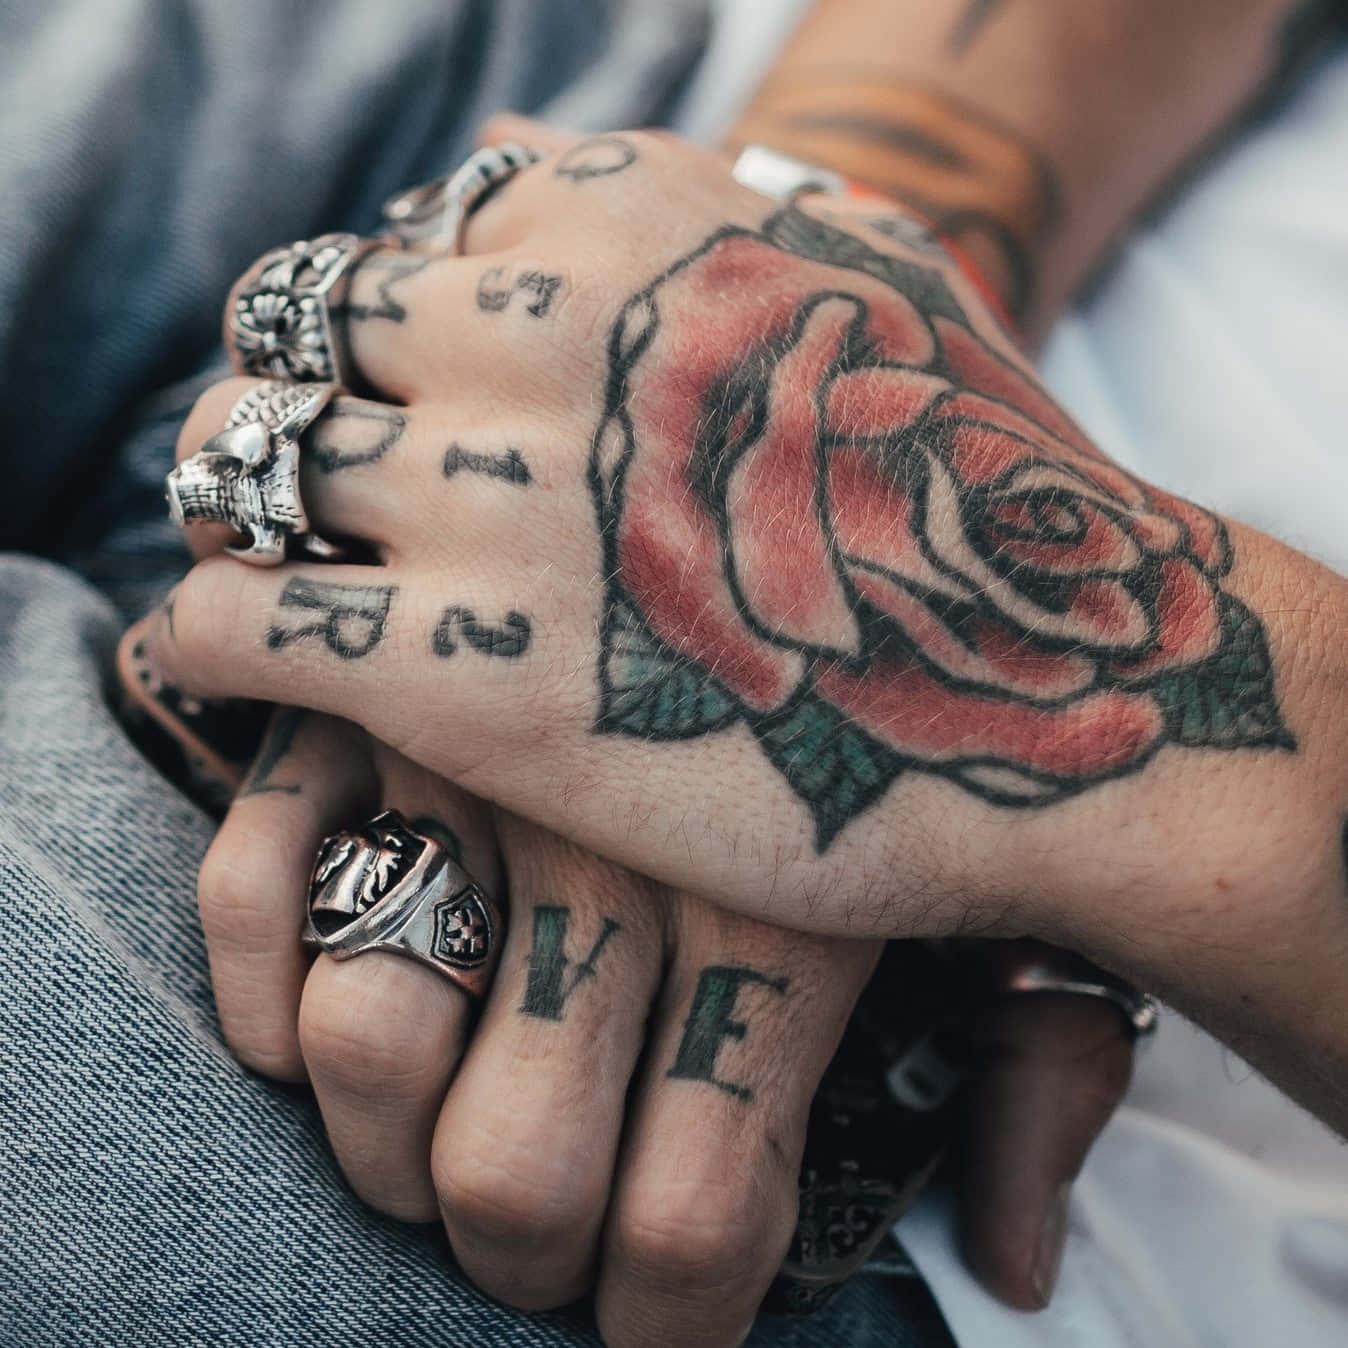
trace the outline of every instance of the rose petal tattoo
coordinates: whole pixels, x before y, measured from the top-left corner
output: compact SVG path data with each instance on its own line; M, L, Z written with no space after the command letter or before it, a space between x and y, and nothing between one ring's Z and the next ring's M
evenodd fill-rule
M319 616L297 626L269 628L267 639L268 647L278 651L303 640L318 638L338 657L348 660L358 659L368 655L381 643L392 601L398 589L392 586L347 586L297 577L288 581L279 599L279 607L299 609Z
M606 589L601 628L599 732L659 741L691 739L743 725L811 814L819 852L909 770L940 776L999 807L1043 807L1143 767L1164 747L1295 749L1281 718L1265 627L1223 584L1233 560L1226 527L1208 511L1140 482L1101 455L1027 371L983 340L936 270L907 258L888 259L838 227L803 222L792 207L758 231L725 227L627 302L611 333L605 409L593 440L589 480L601 532ZM756 296L708 314L706 296Z

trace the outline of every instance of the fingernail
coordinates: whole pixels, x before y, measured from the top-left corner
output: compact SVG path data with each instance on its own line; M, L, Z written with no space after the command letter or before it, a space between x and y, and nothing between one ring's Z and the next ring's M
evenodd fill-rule
M1052 1296L1057 1280L1064 1247L1070 1198L1070 1184L1064 1184L1057 1192L1048 1207L1040 1233L1035 1259L1031 1271L1031 1283L1041 1306L1047 1306Z

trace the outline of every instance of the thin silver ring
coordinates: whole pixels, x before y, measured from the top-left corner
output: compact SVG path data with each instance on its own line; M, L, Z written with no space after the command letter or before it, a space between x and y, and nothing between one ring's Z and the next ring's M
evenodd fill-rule
M233 405L224 428L166 476L166 492L172 521L181 527L198 522L220 522L250 536L249 544L225 549L233 556L258 565L277 565L286 559L288 547L327 561L340 556L340 549L313 533L299 494L300 438L323 411L339 387L333 383L294 384L272 379L253 387Z
M362 259L379 246L378 241L346 233L333 233L309 241L301 240L265 253L243 274L227 317L225 339L236 366L245 373L306 382L336 382L352 387L355 375L339 311L347 299L352 275Z
M383 216L390 231L404 247L439 240L449 255L461 254L463 230L471 215L487 196L523 169L537 162L542 155L527 146L511 142L477 150L453 173L393 196L383 206Z
M1053 993L1096 998L1107 1001L1119 1010L1134 1038L1148 1036L1156 1030L1159 1017L1159 1005L1155 999L1124 980L1092 967L1091 973L1074 978L1049 964L1026 963L1011 970L998 989L1005 995L1020 995Z
M342 960L372 951L384 951L412 959L437 971L478 1000L487 994L499 958L505 924L500 910L440 841L410 825L398 811L385 811L359 828L327 837L320 849L311 880L308 913L302 936L303 944Z

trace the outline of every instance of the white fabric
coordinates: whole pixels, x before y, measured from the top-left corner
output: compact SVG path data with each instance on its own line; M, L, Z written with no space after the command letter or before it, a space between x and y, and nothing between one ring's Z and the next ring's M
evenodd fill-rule
M1280 113L1246 135L1130 243L1092 298L1059 326L1043 363L1048 382L1104 447L1145 477L1256 525L1348 573L1348 62L1347 51L1316 75ZM1328 1132L1206 1035L1171 1013L1141 1055L1129 1100L1100 1139L1075 1190L1061 1277L1053 1305L1037 1316L1011 1312L981 1290L959 1260L947 1198L932 1194L904 1219L899 1230L964 1348L1341 1348L1348 1343L1348 1152ZM689 132L711 140L728 122L809 0L722 0L716 36L681 123Z

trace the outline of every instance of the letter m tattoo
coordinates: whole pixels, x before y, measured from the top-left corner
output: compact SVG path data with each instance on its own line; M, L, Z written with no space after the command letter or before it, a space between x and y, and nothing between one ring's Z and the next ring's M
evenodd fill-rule
M533 941L529 959L527 983L520 1009L521 1014L554 1021L562 1021L565 1005L580 983L595 976L598 959L611 938L621 929L618 922L606 917L599 935L583 960L577 964L567 957L565 948L570 916L569 908L537 905L534 909Z

